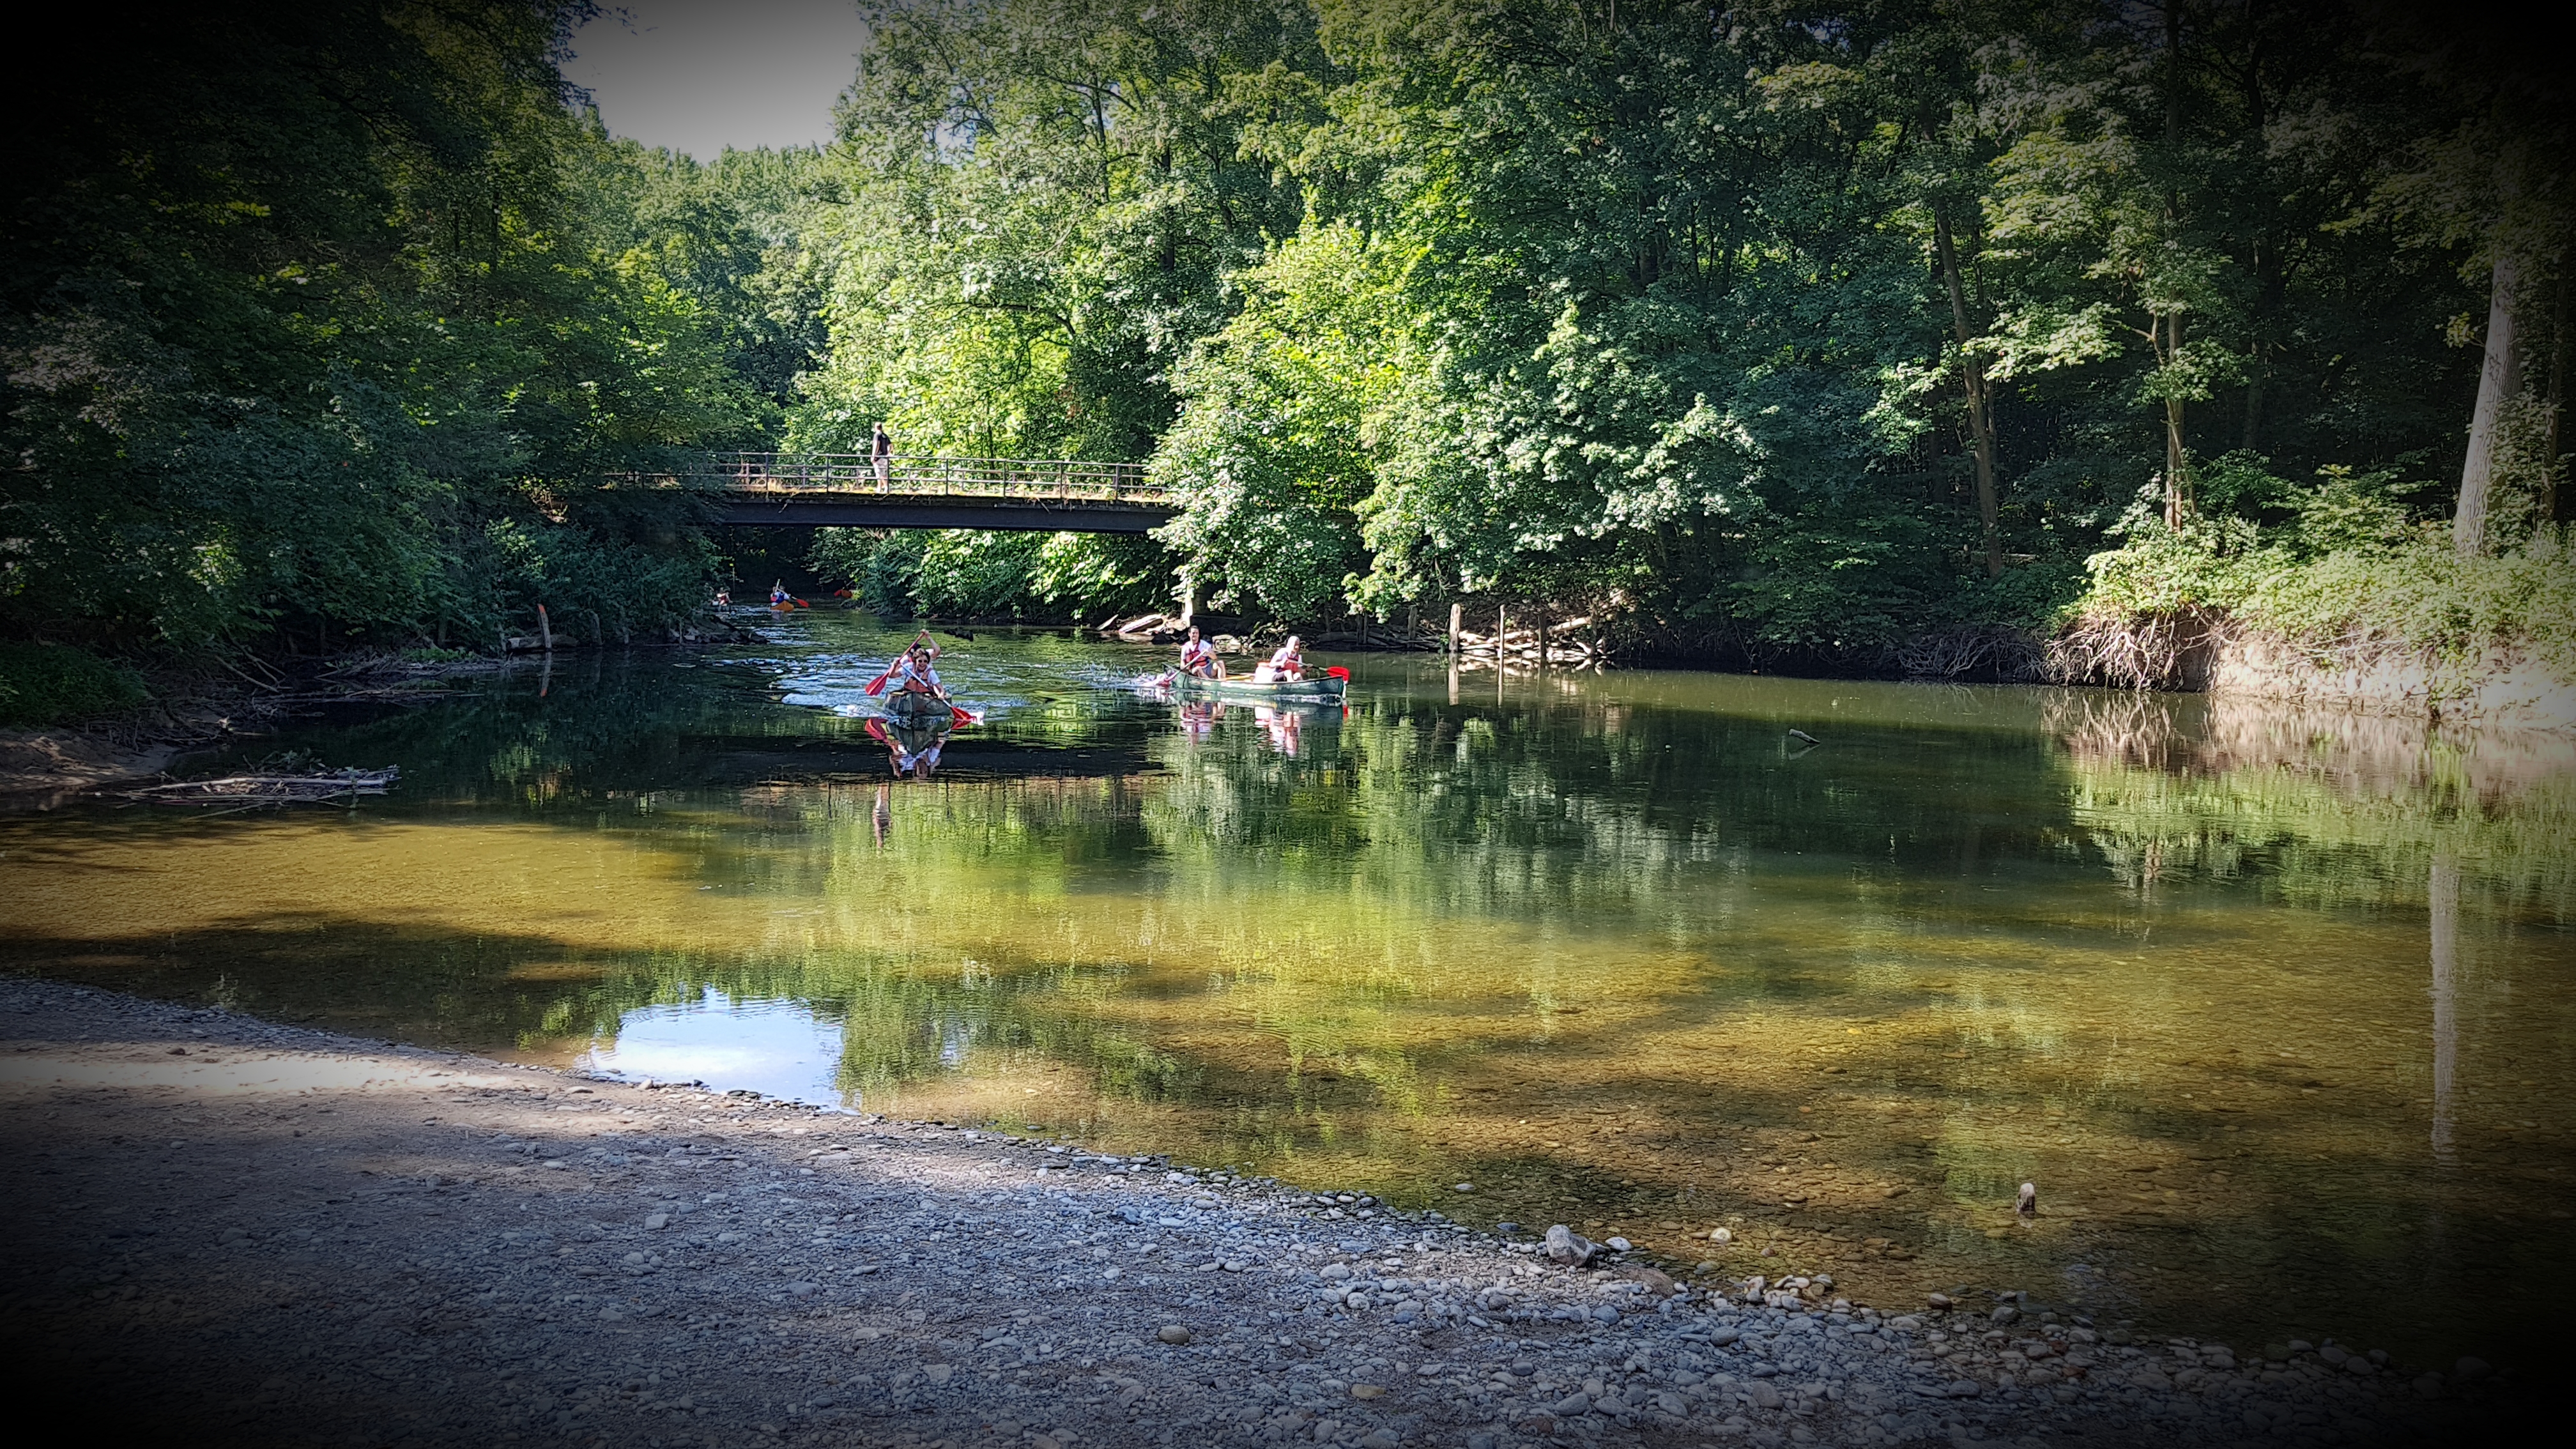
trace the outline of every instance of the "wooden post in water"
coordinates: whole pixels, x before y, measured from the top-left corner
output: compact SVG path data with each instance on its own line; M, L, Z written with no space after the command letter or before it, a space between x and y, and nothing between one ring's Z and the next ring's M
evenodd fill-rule
M544 652L551 654L553 645L549 619L546 606L541 603L536 606L539 619L541 644Z
M1498 600L1497 607L1497 622L1494 642L1495 660L1498 673L1504 668L1506 639L1508 618L1506 605Z
M1450 608L1446 645L1447 653L1454 659L1460 651L1460 640L1463 604L1453 601Z
M1539 661L1541 669L1547 668L1550 662L1548 627L1547 622L1548 617L1546 609L1542 608L1538 616L1536 627Z

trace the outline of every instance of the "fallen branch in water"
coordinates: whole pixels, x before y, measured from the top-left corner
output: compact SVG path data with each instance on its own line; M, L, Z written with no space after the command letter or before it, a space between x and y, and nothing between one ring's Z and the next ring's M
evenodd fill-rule
M119 792L125 798L163 803L268 804L321 803L364 795L384 795L400 776L398 766L375 770L346 769L332 773L292 775L243 775L204 780L170 781Z

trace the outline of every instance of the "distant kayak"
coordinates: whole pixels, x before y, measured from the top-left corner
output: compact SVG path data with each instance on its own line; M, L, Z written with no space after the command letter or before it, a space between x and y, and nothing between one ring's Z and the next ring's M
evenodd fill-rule
M1174 675L1170 688L1177 695L1250 703L1335 704L1344 703L1349 685L1345 676L1321 675L1290 681L1257 681L1247 676L1220 680L1190 675Z

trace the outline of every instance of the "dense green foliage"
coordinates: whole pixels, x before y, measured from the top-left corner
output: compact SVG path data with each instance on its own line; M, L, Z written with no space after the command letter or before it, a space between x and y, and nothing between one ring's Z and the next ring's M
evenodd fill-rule
M713 555L683 501L603 494L597 478L690 445L753 442L806 364L805 339L748 280L762 274L761 198L779 188L780 158L747 158L731 175L615 143L567 101L553 61L577 5L424 2L160 11L118 45L132 84L109 84L87 66L38 66L13 89L10 203L0 240L9 468L0 486L0 614L11 631L124 647L243 646L272 638L426 640L490 647L547 603L566 632L617 639L678 621L702 599Z
M2197 600L2298 630L2343 625L2443 643L2449 592L2510 577L2470 611L2510 634L2567 589L2558 482L2571 192L2562 82L2473 23L2428 29L2405 7L2336 0L2118 6L2103 0L1762 0L1721 8L1640 0L945 0L879 5L831 147L694 162L607 139L553 70L579 0L422 0L172 21L133 53L157 83L124 91L47 75L30 89L6 238L9 471L0 606L16 634L177 645L362 635L484 645L544 601L573 632L616 638L676 621L722 564L682 500L592 486L695 445L863 451L881 421L904 453L1145 461L1186 507L1155 545L1076 537L823 534L812 564L885 609L1062 619L1159 606L1186 573L1203 605L1300 621L1469 599L1592 613L1649 648L1845 668L1885 666L1926 635L2032 631ZM2427 530L2454 510L2465 454L2496 465L2467 559L2443 565ZM2488 303L2512 278L2513 365L2473 432Z
M62 645L0 641L0 726L40 726L76 721L135 707L147 701L147 691L133 672L110 664L85 651Z
M1298 618L1479 594L1619 612L1648 637L1714 650L1868 663L1926 629L1997 624L2044 629L2071 608L2099 609L2180 549L2237 576L2290 555L2199 544L2299 519L2300 556L2405 547L2448 508L2480 359L2472 346L2501 172L2461 169L2462 135L2496 133L2487 84L2394 49L2406 37L2337 2L2141 9L2089 4L1623 4L1137 3L890 6L847 105L834 165L849 203L831 211L833 362L809 378L789 432L809 445L855 448L876 418L922 449L1150 459L1189 507L1164 537L1217 602ZM2554 430L2508 488L2506 546L2545 531ZM2353 519L2282 491L2323 468L2371 496ZM2515 126L2550 186L2561 140ZM2553 296L2561 231L2526 245ZM2084 573L2107 539L2138 558ZM989 599L992 572L942 599Z

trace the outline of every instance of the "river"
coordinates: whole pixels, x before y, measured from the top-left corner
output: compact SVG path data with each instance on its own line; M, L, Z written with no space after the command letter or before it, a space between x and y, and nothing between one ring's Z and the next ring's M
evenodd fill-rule
M99 802L0 821L0 964L404 1041L1155 1151L1489 1223L1567 1223L1737 1276L1824 1272L1864 1303L2009 1289L2104 1325L2262 1342L2331 1336L2419 1363L2510 1346L2564 1316L2576 979L2576 752L2565 738L2429 734L2422 726L2187 698L1651 672L1456 675L1430 656L1355 656L1348 713L1186 712L1128 686L1158 655L1037 630L946 641L949 684L988 719L945 740L936 768L897 779L862 688L902 636L857 614L779 620L762 643L706 655L575 655L464 681L433 706L323 718L191 766L209 772L268 757L403 769L396 793L349 808L230 815Z

